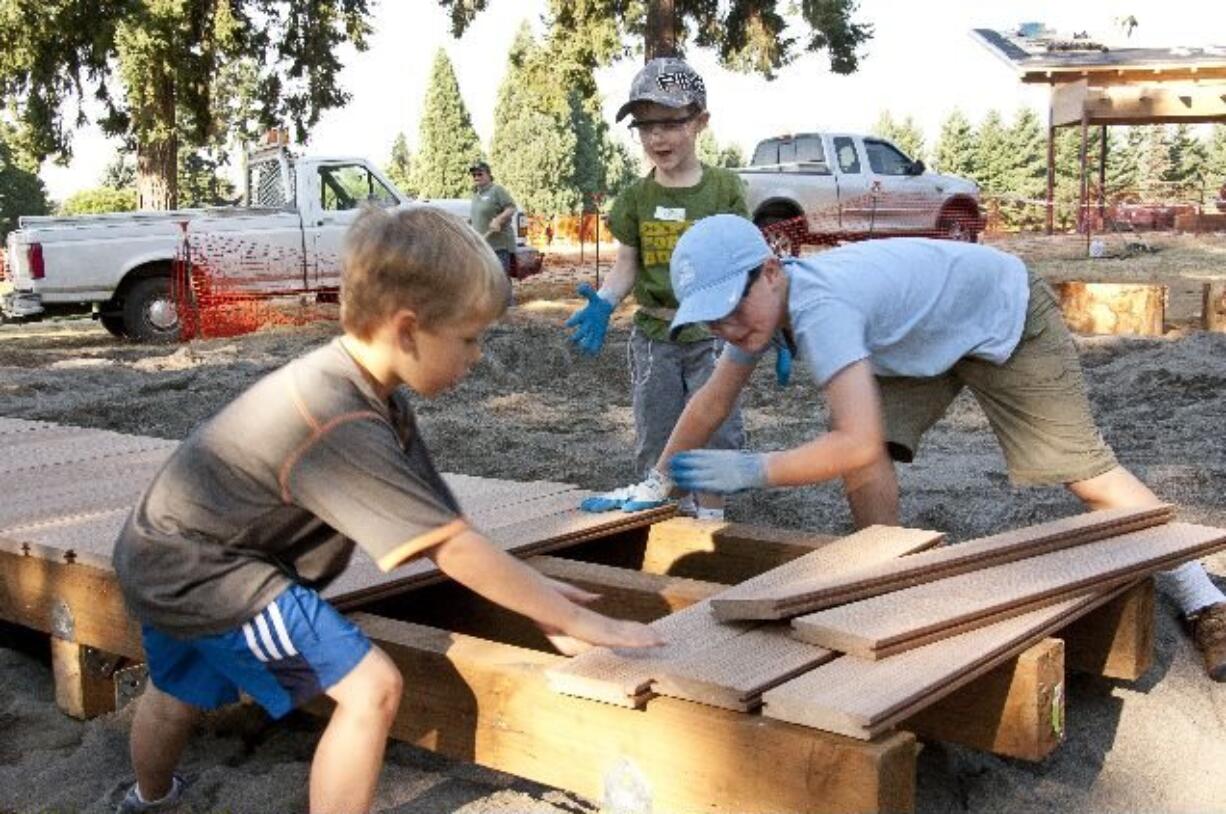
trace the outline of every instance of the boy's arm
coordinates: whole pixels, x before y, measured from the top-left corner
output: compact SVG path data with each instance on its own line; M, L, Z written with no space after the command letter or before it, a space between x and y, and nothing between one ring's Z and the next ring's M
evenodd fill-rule
M829 380L823 390L831 415L831 430L802 446L766 455L766 478L769 486L795 486L815 483L836 478L867 465L884 453L885 441L880 397L870 364L864 359L842 369Z
M574 314L564 323L564 327L576 329L569 337L584 354L594 355L601 350L614 307L634 288L638 272L638 250L631 246L620 244L615 262L599 292L594 291L586 282L579 285L578 292L588 300L588 304Z
M635 247L619 243L614 264L608 273L600 290L601 297L607 296L614 306L627 296L632 290L637 279L639 263L638 251Z
M656 470L666 473L669 460L675 453L702 447L723 423L731 412L742 390L751 377L754 367L733 360L728 353L723 353L717 361L715 368L707 381L690 399L678 420L656 464Z
M556 630L572 638L594 645L614 647L648 647L664 643L655 631L643 624L612 619L587 609L568 599L555 583L495 546L481 534L469 529L447 540L426 553L444 573L489 600L530 618L548 631Z

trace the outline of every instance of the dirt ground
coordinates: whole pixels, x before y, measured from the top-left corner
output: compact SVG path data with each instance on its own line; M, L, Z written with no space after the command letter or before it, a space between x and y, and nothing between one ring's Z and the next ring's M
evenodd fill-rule
M1068 693L1068 742L1037 767L940 744L927 744L920 757L917 808L922 812L1226 811L1226 686L1208 683L1168 600L1160 605L1156 667L1138 684L1071 676ZM1160 338L1084 337L1077 339L1099 425L1124 464L1180 509L1180 519L1226 527L1226 335L1197 332L1202 282L1226 277L1226 239L1202 237L1147 237L1139 248L1131 238L1112 236L1105 259L1084 260L1084 243L1073 238L1000 240L1052 280L1161 282L1169 286L1168 333ZM489 333L483 361L456 392L418 406L421 427L444 470L504 478L564 480L600 490L630 480L632 436L624 310L598 359L581 359L570 350L558 325L577 305L573 285L595 273L589 258L581 267L572 257L552 257L544 274L517 285L518 305ZM118 343L88 320L62 320L34 326L0 326L0 414L178 439L265 373L336 334L330 321L166 348ZM61 716L54 708L45 642L7 626L0 633L0 812L108 811L129 772L126 753L129 712L82 724ZM958 541L1069 514L1080 507L1060 489L1012 489L983 413L964 395L927 437L916 464L900 468L904 524L944 530ZM305 809L305 782L317 724L297 717L284 726L265 727L248 712L214 716L190 748L185 769L197 779L192 796L198 811L293 812ZM377 810L397 813L595 812L599 803L393 743L380 787ZM819 393L803 371L781 392L766 369L757 372L744 410L751 449L789 447L823 430L826 418ZM849 531L850 519L837 485L735 496L729 519L830 532ZM1226 555L1206 562L1220 584L1226 584Z

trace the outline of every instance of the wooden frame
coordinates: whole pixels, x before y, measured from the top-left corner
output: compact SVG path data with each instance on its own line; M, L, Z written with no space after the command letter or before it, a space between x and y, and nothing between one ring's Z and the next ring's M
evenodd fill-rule
M1052 737L1052 677L1058 673L1057 645L1048 639L948 697L969 719L952 730L918 718L870 741L860 741L801 726L669 698L651 698L641 711L560 696L547 688L543 671L559 662L535 627L450 582L425 585L365 605L352 616L405 674L406 690L393 732L395 738L599 799L611 777L627 772L646 782L660 810L745 812L906 811L915 807L916 735L957 741L1025 759L1039 760L1060 742ZM598 609L647 622L708 597L729 582L739 581L818 548L830 537L674 518L645 529L624 531L527 561L544 573L603 594ZM139 629L124 610L114 575L103 563L65 561L61 553L0 544L0 616L57 637L57 694L84 716L106 710L97 700L109 653L140 659ZM1088 643L1077 652L1096 652L1104 670L1126 672L1119 663L1132 663L1134 672L1145 662L1137 656L1152 644L1152 604L1139 595L1090 615L1076 633ZM103 659L103 670L80 669L87 659Z

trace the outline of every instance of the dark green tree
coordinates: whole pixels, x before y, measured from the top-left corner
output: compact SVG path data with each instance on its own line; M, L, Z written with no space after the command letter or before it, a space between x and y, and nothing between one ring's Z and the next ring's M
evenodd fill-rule
M1210 132L1206 146L1205 171L1210 187L1226 184L1226 125L1220 124L1215 124Z
M1009 194L1008 184L1011 162L1007 133L999 112L993 109L988 112L976 131L975 141L974 178L984 191L993 195Z
M12 131L0 121L0 252L3 252L4 240L9 232L17 228L18 217L29 215L44 215L50 213L50 205L44 185L37 175L37 162L11 145Z
M896 121L887 110L883 110L877 121L873 126L871 132L894 143L900 149L914 160L925 160L925 142L923 133L910 114L901 122Z
M1163 180L1170 182L1172 193L1183 199L1200 201L1204 194L1208 179L1207 168L1208 152L1206 147L1193 133L1190 125L1178 124L1170 131L1168 153L1170 166Z
M233 184L225 175L223 169L227 162L224 156L220 156L208 150L180 149L177 180L178 185L179 205L186 208L231 205L237 203L237 193Z
M1046 138L1037 116L1031 108L1023 107L1018 110L1006 134L1006 148L1010 159L1007 172L1006 182L1008 190L1019 199L1013 213L1011 226L1023 229L1035 229L1045 222L1045 206L1040 202L1045 200L1046 188Z
M1143 127L1129 126L1120 131L1113 131L1119 135L1108 140L1107 183L1107 195L1110 200L1131 199L1139 197L1139 168L1142 144L1145 136Z
M393 143L389 163L385 166L385 171L388 177L402 193L415 197L417 192L413 182L412 170L413 164L412 156L405 135L402 131L397 136Z
M71 156L71 130L86 122L82 101L91 96L104 107L100 123L106 133L125 137L135 149L140 206L161 209L176 206L179 147L207 147L223 128L235 125L225 114L245 106L254 110L257 126L292 123L301 142L324 110L343 104L349 97L339 86L341 45L365 49L369 0L96 0L92 2L29 2L8 0L6 13L0 13L0 95L13 102L25 148L38 159ZM227 99L243 87L225 82L229 67L245 63L258 90L245 104Z
M445 51L441 49L436 54L423 109L418 140L418 151L413 170L413 186L423 198L468 198L472 192L469 165L483 157L478 137L472 125L471 118L462 98L452 64Z
M628 42L639 40L647 57L684 52L689 41L697 47L715 49L723 66L736 70L758 72L768 77L806 52L828 52L833 73L853 74L862 56L860 49L872 36L872 26L854 22L851 18L857 7L855 0L802 0L798 3L775 0L738 0L729 4L705 0L550 0L547 19L556 56L568 63L595 69L629 53ZM478 13L485 9L489 0L438 0L451 14L453 36L461 36Z
M942 124L934 156L935 169L941 173L967 177L973 177L975 170L975 137L972 125L960 110L955 109Z
M1138 164L1138 190L1143 200L1156 201L1168 199L1171 184L1166 180L1171 170L1170 145L1166 125L1152 125L1140 128L1142 135Z

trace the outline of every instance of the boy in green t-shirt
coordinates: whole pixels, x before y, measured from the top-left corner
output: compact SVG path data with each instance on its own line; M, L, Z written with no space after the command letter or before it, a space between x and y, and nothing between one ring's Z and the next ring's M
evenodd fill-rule
M565 323L576 329L570 339L587 355L600 351L613 309L632 290L639 307L632 322L630 365L636 437L635 449L637 485L587 499L582 507L590 511L642 509L667 500L673 484L653 467L689 397L709 378L722 344L701 326L694 326L671 338L668 327L678 305L669 278L669 259L679 236L696 220L722 212L748 216L742 181L732 172L702 164L697 157L696 140L709 121L702 77L678 58L656 58L647 63L633 81L628 102L617 112L618 121L631 114L630 128L654 169L622 192L614 202L608 222L619 245L615 264L598 293L585 283L578 289L589 303ZM736 449L743 445L743 430L739 410L735 410L712 438L713 448ZM709 519L723 518L723 500L717 495L699 495L683 500L682 509Z

